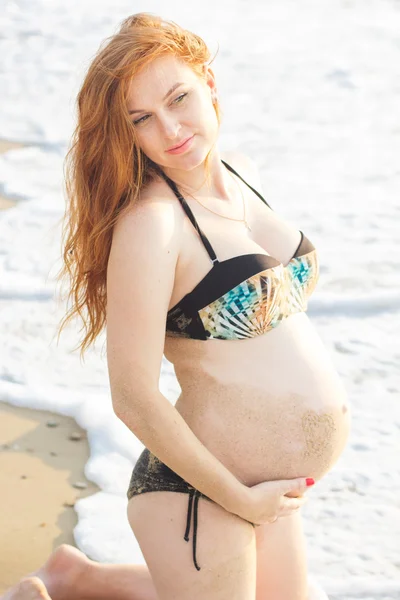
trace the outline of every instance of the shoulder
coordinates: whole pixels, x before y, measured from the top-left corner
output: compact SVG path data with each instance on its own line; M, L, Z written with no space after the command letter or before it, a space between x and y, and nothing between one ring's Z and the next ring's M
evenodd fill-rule
M127 277L136 281L138 285L145 286L144 280L148 275L160 280L169 279L166 283L168 289L176 267L182 244L184 225L179 203L168 197L162 189L158 194L156 188L152 192L148 191L140 196L130 207L119 216L113 228L112 239L108 264L108 272L118 284L122 283Z
M161 243L167 239L171 245L178 242L179 235L183 221L182 211L178 202L173 194L168 192L163 185L155 181L150 184L145 190L141 191L134 203L125 211L119 217L114 227L113 237L129 237L134 234L137 239L147 241L147 245L152 239L155 243L157 240Z
M261 178L258 166L254 159L244 153L236 151L224 151L220 153L222 159L226 161L231 166L251 185L258 190L261 186Z

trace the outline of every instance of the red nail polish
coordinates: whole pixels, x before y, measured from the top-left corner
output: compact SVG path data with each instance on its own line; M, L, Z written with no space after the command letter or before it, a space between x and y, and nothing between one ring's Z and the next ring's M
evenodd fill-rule
M311 486L315 484L315 482L313 478L306 478L306 484L307 486Z

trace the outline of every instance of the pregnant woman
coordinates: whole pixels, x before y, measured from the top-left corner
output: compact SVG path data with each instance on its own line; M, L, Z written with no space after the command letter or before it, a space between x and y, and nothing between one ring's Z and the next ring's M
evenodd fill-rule
M65 272L72 276L71 298L76 302L65 320L87 308L86 335L80 347L84 352L106 324L108 365L114 412L146 446L136 462L127 491L129 522L147 565L101 565L83 558L79 552L63 546L36 575L55 598L66 594L66 572L74 572L74 597L137 600L309 600L322 597L308 582L306 552L301 513L307 487L326 475L342 453L349 435L350 413L345 390L318 335L306 314L307 304L317 284L319 273L318 251L307 234L288 223L264 199L256 166L244 153L221 152L217 146L222 115L208 49L200 37L154 15L143 13L129 17L93 60L78 97L79 112L68 182L70 205L65 250ZM174 407L158 390L163 353L173 365L182 391Z

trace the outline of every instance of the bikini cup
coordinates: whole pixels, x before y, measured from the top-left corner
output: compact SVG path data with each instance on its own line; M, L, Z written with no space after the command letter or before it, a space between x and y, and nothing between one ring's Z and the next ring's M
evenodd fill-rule
M276 326L288 315L307 310L307 301L315 288L319 275L318 257L315 248L301 230L300 242L294 254L286 266L270 255L259 253L239 255L220 262L207 238L200 228L190 208L173 181L163 174L198 233L213 263L212 268L198 284L167 312L166 336L192 338L201 340L216 339L243 339L262 334ZM228 169L235 174L269 206L262 196L253 188L226 162L222 161Z

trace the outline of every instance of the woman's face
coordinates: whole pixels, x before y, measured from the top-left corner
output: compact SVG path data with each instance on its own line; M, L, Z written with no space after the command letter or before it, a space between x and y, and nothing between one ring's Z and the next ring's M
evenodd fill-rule
M159 165L173 169L189 170L202 163L217 139L219 125L212 101L212 90L215 90L215 81L212 71L208 68L206 80L202 80L182 61L171 55L167 55L156 59L140 73L132 79L128 93L127 104L136 133L138 142L142 150L151 160ZM192 138L184 147L180 153L172 153L167 150L183 142L188 138Z

